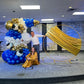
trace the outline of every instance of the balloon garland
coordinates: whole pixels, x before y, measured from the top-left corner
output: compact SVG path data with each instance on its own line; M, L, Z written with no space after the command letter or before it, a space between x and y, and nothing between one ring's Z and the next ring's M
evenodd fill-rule
M28 17L28 19L18 18L12 18L12 20L6 22L6 25L5 23L6 28L8 31L6 34L5 38L6 42L6 45L8 49L3 52L2 55L3 60L9 64L15 64L24 63L26 59L25 58L26 55L29 54L29 50L27 46L27 43L31 42L30 41L30 36L28 32L27 34L27 28L31 28L31 27L36 25L39 24L39 21L33 19L29 19Z

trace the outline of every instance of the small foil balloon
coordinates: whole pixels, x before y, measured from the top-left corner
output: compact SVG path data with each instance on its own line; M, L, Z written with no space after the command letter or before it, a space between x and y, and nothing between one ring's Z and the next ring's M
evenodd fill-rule
M30 52L27 45L30 41L30 36L28 32L27 34L27 28L32 28L30 27L35 26L40 23L39 22L39 21L33 19L29 19L28 17L28 19L18 18L12 18L12 20L6 22L5 26L8 31L6 34L5 38L6 42L7 50L5 50L2 54L2 56L3 60L9 64L17 64L24 63L26 59L25 58L29 53Z

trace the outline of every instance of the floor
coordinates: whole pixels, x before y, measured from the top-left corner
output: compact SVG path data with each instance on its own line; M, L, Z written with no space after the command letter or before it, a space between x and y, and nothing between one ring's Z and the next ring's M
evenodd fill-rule
M33 69L29 68L26 69L22 68L22 64L16 65L10 65L4 62L0 56L0 78L8 78L6 79L12 78L16 79L17 78L21 78L19 79L23 78L27 78L31 79L32 78L39 78L54 77L58 77L67 76L80 75L84 74L84 53L82 52L79 53L76 58L73 59L75 60L70 61L73 63L71 64L67 61L64 60L68 60L74 56L70 53L66 52L59 53L61 52L50 52L48 53L40 53L41 55L41 64L39 65L33 66ZM64 84L66 84L65 82ZM72 84L71 82L70 84ZM78 84L77 82L76 84Z
M58 83L51 83L54 84L84 84L84 80L80 80L78 81L74 81L70 82Z

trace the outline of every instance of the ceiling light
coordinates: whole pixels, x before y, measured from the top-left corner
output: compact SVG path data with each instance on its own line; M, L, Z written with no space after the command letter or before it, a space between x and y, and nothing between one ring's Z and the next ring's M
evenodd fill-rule
M63 15L60 17L64 17L64 15Z
M84 12L74 12L73 15L84 15Z
M69 8L70 9L72 9L71 5Z
M20 5L21 9L24 10L35 10L40 9L40 5Z
M55 19L41 19L41 21L53 21Z
M4 19L6 16L3 16Z
M41 22L46 23L53 23L54 21L54 19L41 19Z

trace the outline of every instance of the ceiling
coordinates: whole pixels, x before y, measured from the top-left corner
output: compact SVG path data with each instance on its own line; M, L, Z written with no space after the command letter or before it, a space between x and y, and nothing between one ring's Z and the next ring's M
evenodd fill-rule
M77 9L78 10L74 10L78 12L79 11L84 11L84 0L0 0L0 22L2 21L6 21L12 18L16 18L20 17L27 18L34 18L40 21L42 19L49 19L47 18L51 19L55 19L55 21L84 21L84 15L80 16L73 16L72 14L74 11L67 11L69 8L69 6L73 6L72 7ZM40 10L21 10L20 5L40 5ZM4 19L3 16L6 16ZM61 16L64 15L64 17ZM14 11L16 12L13 12Z

